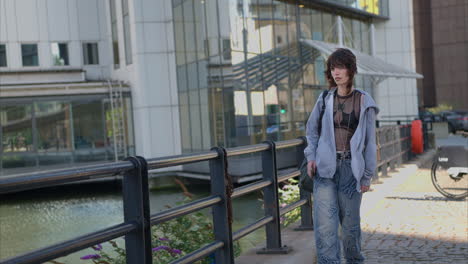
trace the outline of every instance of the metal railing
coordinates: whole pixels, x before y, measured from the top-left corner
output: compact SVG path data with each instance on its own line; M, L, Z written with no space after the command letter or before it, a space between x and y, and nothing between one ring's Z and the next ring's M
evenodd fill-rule
M192 154L158 158L146 160L142 157L131 157L119 162L82 168L30 174L14 177L0 179L0 194L28 190L101 177L110 177L123 173L123 204L124 222L107 228L7 259L1 260L2 264L12 263L19 264L46 262L115 238L125 236L126 259L128 263L152 263L151 225L159 224L197 211L212 206L214 237L213 242L172 262L173 263L191 263L214 253L216 263L234 263L233 242L264 226L266 230L266 247L260 253L284 253L290 250L281 243L280 216L301 206L301 229L312 229L311 195L301 192L299 200L280 209L278 199L278 184L300 174L298 170L278 174L276 159L276 150L295 147L298 164L302 161L305 142L304 137L280 142L267 141L260 144L227 149L216 147L209 151ZM165 211L150 215L149 205L148 170L181 165L209 160L211 179L211 192L210 196ZM262 156L262 180L234 189L227 173L227 157L260 152ZM231 227L232 221L231 199L238 197L257 190L263 190L265 214L261 219L234 232Z
M297 164L301 164L304 157L303 153L306 143L305 136L297 139L278 142L269 141L259 144L226 149L217 147L205 152L145 160L143 157L130 157L121 162L72 169L30 174L8 178L0 178L0 194L27 190L102 177L110 177L123 173L123 193L124 222L114 226L8 259L0 260L2 264L16 263L21 264L46 262L112 239L125 236L125 242L127 263L152 263L151 226L207 208L212 207L213 215L214 242L182 257L172 263L191 263L214 253L216 262L225 264L234 263L233 242L264 226L266 230L266 247L257 253L285 253L291 250L282 244L281 237L280 216L301 206L301 224L298 230L312 230L312 207L311 194L301 191L299 200L282 208L278 205L278 183L300 175L298 169L278 174L276 155L277 150L295 147ZM170 167L209 160L211 195L207 197L151 215L149 207L148 170ZM411 146L410 125L397 125L377 128L376 135L378 167L386 177L388 166L392 169L409 159ZM234 232L232 230L232 214L231 199L262 189L263 191L265 214L261 219ZM227 158L252 153L262 153L262 179L244 186L233 189L227 170Z
M412 142L411 137L411 124L401 125L399 120L396 125L386 126L380 127L376 129L377 157L377 168L381 173L382 177L388 177L388 170L393 171L403 163L415 157L411 150L411 146ZM426 151L428 147L427 140L427 135L429 127L426 123L423 123L424 151ZM377 176L374 180L378 180Z

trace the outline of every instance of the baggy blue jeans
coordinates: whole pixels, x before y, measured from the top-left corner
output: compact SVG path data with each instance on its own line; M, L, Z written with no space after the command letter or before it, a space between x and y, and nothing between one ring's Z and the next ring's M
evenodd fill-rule
M338 235L338 229L340 223L341 225L341 239L343 244L344 254L347 264L353 264L364 263L364 258L361 253L360 203L361 205L362 193L356 192L356 180L352 173L350 160L337 160L337 169L335 174L332 179L327 178L323 178L316 174L314 180L313 207L314 231L318 264L341 264L340 242Z

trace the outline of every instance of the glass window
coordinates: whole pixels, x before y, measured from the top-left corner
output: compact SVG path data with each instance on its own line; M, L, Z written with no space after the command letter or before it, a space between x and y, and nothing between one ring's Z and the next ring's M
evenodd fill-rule
M38 48L37 44L22 44L21 47L22 56L22 60L23 66L37 66L39 65L38 56Z
M361 26L361 22L358 20L352 20L352 26L353 44L353 48L357 49L358 50L362 50L362 41Z
M320 11L313 10L311 11L312 21L312 39L317 40L323 40L324 38L324 33L322 25L322 12Z
M231 60L231 44L230 39L224 39L222 40L223 50L223 59L226 60Z
M183 14L183 19L184 21L183 26L185 41L185 47L187 63L191 63L196 61L196 49L195 44L196 38L195 34L196 34L194 27L193 1L194 0L188 0L183 2L182 6Z
M52 57L53 61L53 65L58 66L70 65L69 64L69 63L68 47L66 43L52 43L51 46Z
M305 9L303 5L299 5L300 9L300 38L308 39L312 39L312 34L311 13L311 9L307 8L306 7Z
M2 166L1 167L6 169L20 167L36 166L36 158L34 153L34 149L32 127L32 108L30 104L15 103L15 105L5 105L3 102L0 106L0 157Z
M51 102L39 102L35 103L35 114L38 137L38 150L41 152L54 152L62 150L71 150L71 141L70 134L71 136L70 109L70 104L65 102L53 101Z
M361 31L362 47L362 51L369 54L371 53L370 48L370 28L369 24L365 22L361 22Z
M80 100L72 103L73 117L73 141L75 152L75 160L78 161L105 160L107 156L106 149L110 140L105 133L105 125L104 106L101 100Z
M85 65L95 65L99 64L99 60L98 45L97 43L83 43L83 60Z
M348 18L344 17L342 17L343 29L343 37L344 45L350 47L354 48L355 47L354 44L356 40L353 34L352 27L352 20Z
M123 22L124 36L125 50L125 54L126 64L128 65L132 64L133 60L132 59L132 48L130 30L130 21L128 5L128 0L122 0L122 8Z
M0 67L6 67L7 65L6 47L6 45L4 44L0 44Z
M336 36L336 31L334 27L336 21L334 16L333 16L329 13L323 12L322 15L322 27L323 27L322 31L324 35L324 41L333 43L337 43L338 41L337 37Z
M33 151L32 128L32 124L31 105L20 105L18 106L3 106L0 110L0 119L2 139L2 149L4 153L11 152L24 152Z
M175 42L176 64L178 65L182 65L186 63L185 54L185 46L184 31L183 26L184 28L183 20L182 5L178 5L173 8L174 24L174 28ZM204 41L208 43L208 40Z
M116 9L115 0L109 0L110 6L111 25L112 41L113 56L114 68L117 69L120 67L119 45L118 42L118 33L117 22Z

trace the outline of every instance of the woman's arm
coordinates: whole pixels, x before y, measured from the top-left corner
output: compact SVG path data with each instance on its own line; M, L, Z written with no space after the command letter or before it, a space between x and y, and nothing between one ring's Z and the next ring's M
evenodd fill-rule
M364 174L361 180L361 186L370 186L370 182L373 175L375 174L377 162L376 157L377 159L376 144L376 131L375 127L376 113L374 108L369 108L367 111L366 127L364 156L365 166Z

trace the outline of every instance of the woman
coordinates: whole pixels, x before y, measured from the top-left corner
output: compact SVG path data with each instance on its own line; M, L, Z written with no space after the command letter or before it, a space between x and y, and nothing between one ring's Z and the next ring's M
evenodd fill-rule
M308 162L307 170L309 177L314 177L314 190L313 195L314 203L313 212L315 236L318 264L328 264L341 263L340 242L338 236L338 226L341 225L341 233L345 259L347 263L364 263L364 258L361 253L360 208L362 193L369 191L371 178L375 173L376 165L375 120L378 109L374 101L368 93L354 88L353 83L354 77L357 72L356 57L350 50L341 48L331 54L327 61L326 77L329 83L329 91L324 99L320 95L307 123L306 133L308 145L304 152ZM325 109L323 114L321 131L319 136L318 124L323 102L325 100Z

